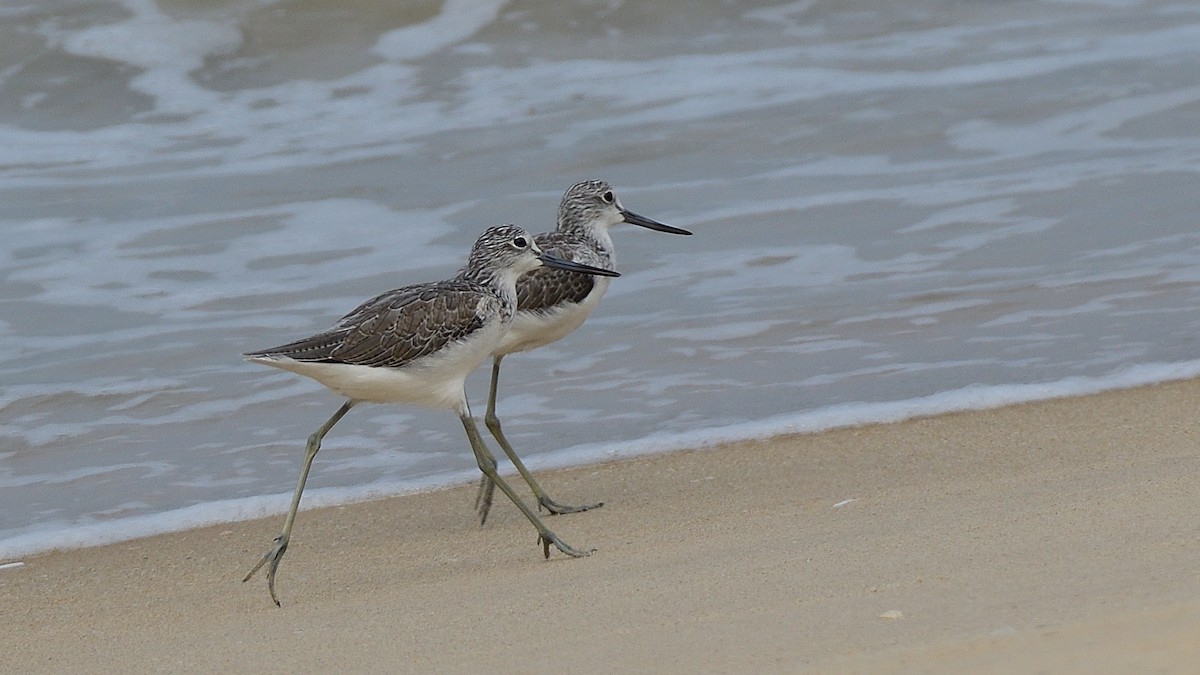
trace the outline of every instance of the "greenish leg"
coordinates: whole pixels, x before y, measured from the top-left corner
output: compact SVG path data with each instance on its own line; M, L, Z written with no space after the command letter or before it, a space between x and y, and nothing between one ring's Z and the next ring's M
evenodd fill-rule
M465 429L480 469L492 483L508 496L538 531L539 541L543 547L544 557L549 558L549 548L551 543L562 552L573 557L581 557L590 555L591 551L583 551L569 546L544 525L537 513L524 504L515 492L497 473L495 459L484 443L469 410L459 416Z
M321 441L330 429L355 405L355 401L348 401L315 432L309 437L306 447L306 454L299 480L292 498L290 509L281 532L274 540L274 545L244 578L243 582L247 581L265 564L269 563L267 577L270 596L277 606L281 606L275 592L275 579L278 566L287 549L291 532L294 524L302 494L313 461L320 448Z
M499 418L496 414L496 401L500 368L503 356L494 357L485 423L493 436L534 493L540 508L544 508L552 515L580 512L603 506L603 502L576 506L557 503L544 491L524 465L504 435ZM494 485L486 475L481 478L476 500L476 510L480 517L480 523L484 524L489 513L494 494Z

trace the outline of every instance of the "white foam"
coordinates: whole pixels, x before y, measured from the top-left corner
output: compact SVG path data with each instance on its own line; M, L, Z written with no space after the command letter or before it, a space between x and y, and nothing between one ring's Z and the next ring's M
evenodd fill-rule
M352 256L360 269L383 272L401 266L413 271L407 282L398 273L396 285L422 280L416 273L429 265L449 270L462 262L462 246L435 245L434 241L455 229L446 221L466 205L456 204L436 209L393 210L369 199L333 198L316 201L291 203L275 207L145 219L125 219L119 224L97 219L87 231L70 227L66 221L0 222L30 236L31 243L82 247L92 259L121 263L80 266L77 259L66 258L14 271L9 279L39 285L38 301L50 304L78 304L124 311L153 312L161 319L180 318L196 314L196 306L244 294L248 286L260 293L295 291L327 280L321 271L346 264L337 254ZM180 243L150 244L146 240L162 241L162 231L189 230L206 232L203 236L215 244L209 251L168 257ZM171 266L203 270L213 275L202 283L164 280L160 273ZM239 232L237 246L226 246L224 240L240 221L275 221L278 226L262 232ZM64 348L72 340L94 341L96 336L63 336ZM170 292L154 295L143 292L146 287L167 288ZM349 310L359 298L352 298L332 310ZM303 261L287 264L287 256L300 256ZM401 259L396 251L407 252Z
M156 172L180 171L192 175L242 173L400 154L416 139L451 130L486 127L536 117L527 111L567 111L594 97L598 86L606 91L600 115L545 116L551 147L570 147L587 135L605 134L651 123L672 124L834 96L998 83L1114 61L1191 56L1198 32L1194 25L1126 35L1107 35L1068 51L992 62L949 65L940 69L880 69L863 60L886 58L890 46L870 41L850 41L824 47L830 54L802 46L715 54L691 54L636 61L585 59L467 69L453 82L456 92L451 103L423 99L410 61L463 41L497 19L505 3L449 0L434 19L382 34L373 50L390 61L329 81L297 79L271 86L222 93L199 85L191 75L210 58L238 49L243 38L233 20L174 19L150 0L122 0L132 15L122 21L77 29L44 28L49 42L80 56L116 60L142 69L132 85L155 100L155 112L187 116L169 125L128 123L86 131L35 131L0 126L1 141L27 165L101 168L153 164ZM1067 111L1027 126L976 120L963 121L949 131L963 149L1032 155L1055 149L1122 148L1129 141L1110 132L1150 111L1184 107L1198 97L1190 88ZM952 27L929 31L943 53L975 39L980 28ZM923 51L919 34L898 36L897 58ZM26 174L10 178L20 184L46 184L50 179ZM214 148L198 142L180 149L180 139L222 139ZM98 184L114 179L107 172L90 179ZM361 92L353 96L335 95L346 88ZM159 166L165 157L179 166Z
M415 25L389 31L379 38L372 51L383 58L394 60L410 60L419 58L452 45L473 35L496 19L507 0L445 0L440 13L428 21Z
M62 46L73 54L122 62L145 70L133 79L133 86L142 92L158 98L160 105L169 104L172 112L196 112L219 103L218 97L197 86L189 76L190 72L202 66L206 57L235 50L242 43L242 36L236 25L198 20L175 20L162 11L154 0L121 0L132 17L120 22L93 25L61 36ZM186 107L178 106L183 101L190 102Z
M1120 369L1101 377L1072 377L1045 383L999 385L974 385L908 400L840 404L805 412L719 427L697 429L682 433L652 435L637 441L622 444L621 449L614 449L611 443L591 444L568 449L526 464L543 469L568 467L608 458L631 457L691 448L705 447L736 441L768 438L782 434L815 433L839 428L893 422L954 412L992 409L1009 405L1091 394L1200 377L1200 360L1182 362L1137 365Z

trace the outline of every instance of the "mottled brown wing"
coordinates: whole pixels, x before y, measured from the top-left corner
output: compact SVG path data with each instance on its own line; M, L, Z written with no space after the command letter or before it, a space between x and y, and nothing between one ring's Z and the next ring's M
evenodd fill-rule
M382 294L364 303L341 319L336 326L328 331L281 346L248 354L252 356L283 356L302 361L337 363L378 367L400 367L467 337L485 324L478 312L480 302L499 302L474 285L457 280L401 288Z
M517 283L517 311L543 311L560 304L581 302L593 289L596 279L591 275L540 267L521 276ZM576 253L577 248L569 245L569 241L561 233L551 232L537 235L534 240L543 251L564 259L595 265L600 262L590 255L583 259Z

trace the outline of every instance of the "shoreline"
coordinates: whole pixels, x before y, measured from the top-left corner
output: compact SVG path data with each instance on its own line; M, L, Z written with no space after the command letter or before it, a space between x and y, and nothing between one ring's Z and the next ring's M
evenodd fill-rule
M706 449L726 445L900 422L954 413L983 411L1003 407L1093 395L1185 381L1200 377L1200 360L1136 365L1101 376L1078 376L1050 382L1004 385L972 385L910 399L835 405L789 416L621 442L621 449L614 451L611 445L595 443L557 451L553 455L524 458L534 472L581 469L589 466L655 455ZM286 513L292 495L290 490L273 494L225 499L109 521L100 521L63 530L19 535L0 542L0 565L43 554L107 545L223 524L268 518ZM374 484L325 488L309 487L300 510L341 506L453 488L476 481L477 471L469 470L431 475L419 480L386 485ZM501 474L515 477L515 470L501 453Z
M838 671L1004 672L1044 666L1067 672L1124 672L1150 665L1164 672L1184 672L1200 658L1191 638L1200 627L1200 601L1193 595L1200 559L1200 425L1194 414L1200 379L1137 388L625 459L537 474L545 489L563 502L605 500L603 509L545 520L568 544L599 549L588 559L542 558L532 529L511 504L498 498L487 527L474 522L473 484L302 512L277 580L282 610L271 604L262 575L239 582L278 531L279 517L229 523L96 547L24 556L22 567L0 570L0 612L9 625L0 641L0 670L75 672L103 670L318 670L344 667L448 672L575 669L592 672L757 670L761 672Z

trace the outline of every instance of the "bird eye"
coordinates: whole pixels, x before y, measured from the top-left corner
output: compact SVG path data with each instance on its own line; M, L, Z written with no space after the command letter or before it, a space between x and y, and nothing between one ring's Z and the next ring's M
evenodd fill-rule
M614 203L615 197L611 190L603 193L602 198L605 203L610 204Z
M519 249L523 249L528 246L528 242L525 237L517 236L512 242L515 247Z

